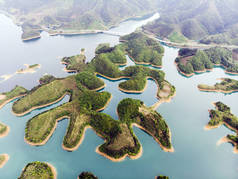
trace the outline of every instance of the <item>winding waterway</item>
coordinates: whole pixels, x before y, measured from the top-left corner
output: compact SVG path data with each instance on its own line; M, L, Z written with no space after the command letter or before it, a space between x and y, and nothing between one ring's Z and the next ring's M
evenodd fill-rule
M16 117L11 112L12 101L0 110L0 121L6 124L10 127L10 132L8 136L4 138L0 138L0 153L6 153L10 155L10 159L7 163L0 171L0 178L7 179L17 178L20 174L23 167L28 163L36 160L49 162L57 168L58 179L76 179L77 175L83 171L90 171L102 179L139 179L151 179L160 174L166 175L173 179L238 179L238 155L233 153L233 148L231 144L224 144L217 146L216 144L219 139L232 132L223 126L217 129L206 131L203 129L209 120L208 109L213 108L211 102L220 100L231 107L233 113L238 115L237 101L238 97L238 93L226 95L219 93L214 93L200 92L196 87L200 83L215 84L217 78L228 77L238 79L238 76L230 76L224 73L224 69L216 68L211 72L198 75L188 78L181 76L177 71L174 61L177 55L178 49L167 47L165 45L165 54L163 58L163 66L162 70L166 73L166 79L176 86L176 95L170 103L164 103L157 109L162 115L170 127L172 134L172 143L175 149L175 153L167 153L161 150L158 144L148 135L136 127L133 128L141 143L143 148L143 153L142 157L136 160L126 159L122 162L114 163L96 153L95 150L97 146L103 143L103 140L94 133L91 129L87 130L84 140L79 149L73 152L64 151L61 146L66 130L68 124L68 120L63 120L59 122L56 130L46 145L38 147L32 147L24 142L24 131L26 122L32 117L37 114L68 101L70 97L65 97L62 101L52 106L34 111L23 117ZM39 63L43 66L36 73L30 74L18 74L7 80L0 79L0 92L7 91L13 88L16 84L21 85L29 89L38 84L38 79L45 73L52 74L58 77L63 77L69 75L61 69L64 67L59 63L61 57L78 54L81 48L85 48L86 52L87 60L91 60L94 55L94 50L99 43L109 43L112 45L118 44L118 37L104 34L96 34L72 36L56 36L52 37L43 32L41 39L24 43L20 39L21 33L21 29L13 24L10 19L0 14L0 76L8 74L9 76L22 67L24 63L31 64ZM113 97L109 105L103 112L109 114L117 120L116 107L119 101L127 97L139 99L145 102L146 105L152 105L157 101L156 97L157 87L153 81L149 80L147 88L145 92L141 94L127 94L118 90L118 84L123 80L114 82L102 78L106 84L105 90L111 93ZM129 33L133 31L147 20L131 20L121 23L118 27L110 30L125 33ZM129 65L134 65L133 61L129 61Z

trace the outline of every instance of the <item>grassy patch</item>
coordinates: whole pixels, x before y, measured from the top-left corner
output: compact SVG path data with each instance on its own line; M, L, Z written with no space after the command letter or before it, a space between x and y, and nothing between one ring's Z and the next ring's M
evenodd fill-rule
M32 108L51 103L57 100L67 93L70 93L75 84L75 81L70 78L65 78L67 79L60 80L56 80L50 83L40 86L35 89L31 90L28 94L28 95L20 99L14 103L12 108L15 113L20 114L32 109Z
M0 105L4 104L5 102L16 97L27 93L29 91L24 88L20 86L17 86L9 92L4 93L0 94L4 96L3 99L0 100Z
M169 35L168 38L171 42L182 43L187 42L187 38L181 34L175 31Z
M238 91L238 81L233 79L227 78L223 78L220 83L217 83L213 86L211 86L203 84L199 84L198 87L199 89L204 90L216 90L226 92Z

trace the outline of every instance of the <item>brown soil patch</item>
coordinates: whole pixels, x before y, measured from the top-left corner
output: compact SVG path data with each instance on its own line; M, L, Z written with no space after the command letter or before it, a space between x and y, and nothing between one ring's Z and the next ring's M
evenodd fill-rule
M171 92L171 89L169 85L168 84L164 84L163 88L164 89L160 90L159 95L160 97L165 98L169 96Z
M180 59L180 62L184 65L188 64L186 63L194 56L186 56L188 57L184 57Z

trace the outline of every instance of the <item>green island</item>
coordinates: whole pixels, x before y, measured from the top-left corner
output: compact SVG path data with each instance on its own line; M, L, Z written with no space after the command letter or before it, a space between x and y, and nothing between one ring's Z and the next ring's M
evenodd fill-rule
M164 53L164 49L157 41L153 39L148 37L148 36L141 32L135 32L128 35L120 37L120 41L124 43L125 49L129 56L136 64L140 64L151 65L155 67L162 67L162 58Z
M68 61L69 66L77 65L80 70L74 70L80 72L82 77L81 84L84 81L91 81L95 86L95 77L93 77L93 73L102 76L111 80L130 79L126 81L119 84L119 89L124 92L135 93L139 93L143 92L145 88L147 83L147 79L150 78L154 80L158 86L158 92L157 94L158 98L168 99L175 94L175 87L170 84L169 82L164 79L165 73L159 70L155 70L144 66L132 66L126 67L123 71L119 70L118 66L122 65L126 63L126 59L125 54L131 52L135 62L140 61L142 57L144 61L143 63L146 63L154 65L158 63L161 64L161 60L163 49L159 43L149 38L141 32L136 32L129 35L122 37L122 39L129 39L127 40L123 40L123 43L118 45L114 47L110 47L109 44L100 44L96 49L96 55L91 62L86 64L81 61L77 63ZM160 57L153 59L151 55L152 53L158 54L157 50L160 51ZM63 60L69 58L75 59L77 56L71 57L64 57ZM151 44L150 48L147 48L146 44ZM149 49L149 52L143 52ZM67 70L72 70L66 67ZM159 60L155 63L156 59ZM93 89L91 88L88 86L89 89ZM84 72L84 75L81 73ZM149 60L154 59L151 61ZM88 74L91 73L91 75Z
M33 73L37 71L35 70L38 69L42 66L39 64L35 64L31 65L27 64L23 64L27 67L24 69L23 68L17 71L16 73L21 74L29 73Z
M237 153L238 153L238 136L237 138L238 132L238 118L234 115L231 112L230 107L229 107L221 102L216 102L214 104L216 108L215 110L211 110L209 111L210 115L210 119L211 118L208 124L205 128L206 129L211 129L216 128L223 124L228 128L233 131L236 132L236 136L232 135L228 135L219 141L219 143L228 142L232 143L234 146L234 152Z
M154 21L144 26L142 30L152 33L161 39L168 41L173 42L189 45L196 42L210 45L217 44L238 45L238 32L237 13L236 8L238 4L237 0L218 1L212 0L208 1L200 0L192 0L188 2L187 0L174 1L170 1L162 0L159 7L160 17ZM233 20L231 22L231 16Z
M0 95L0 109L4 106L11 101L24 95L27 95L25 94L29 91L24 88L20 86L16 86L15 88L8 92L2 93Z
M54 104L64 98L65 95L69 95L71 100L59 106L39 114L30 119L26 124L25 133L25 141L31 145L43 145L47 142L54 132L57 126L57 122L64 119L69 119L69 123L67 129L62 145L63 149L70 151L76 150L82 142L84 137L84 133L88 128L92 128L98 136L104 139L105 143L98 147L95 151L113 161L121 161L127 156L133 159L139 157L142 153L142 148L131 127L135 125L145 131L155 139L164 151L173 152L173 148L171 142L171 134L168 126L160 114L154 110L160 103L169 101L175 94L175 87L165 80L165 76L164 72L141 65L132 66L126 67L123 71L119 70L119 65L125 62L125 55L124 44L121 44L112 48L107 45L100 45L96 50L96 55L92 61L87 63L83 60L76 61L68 59L68 67L72 63L78 68L77 73L64 78L56 78L50 75L43 76L40 80L40 84L29 91L24 91L26 95L13 103L12 110L15 115L20 116L26 115L33 110ZM142 101L130 99L124 99L118 105L117 110L120 120L114 120L109 115L99 112L106 108L112 96L107 92L97 92L105 86L104 82L95 75L99 75L112 80L118 80L124 78L128 80L119 84L119 89L125 92L140 93L146 88L147 78L153 79L156 83L158 87L157 97L159 98L158 104L148 107L144 106ZM138 41L140 41L141 35L139 35Z
M233 79L227 78L222 78L220 83L216 83L215 85L211 86L203 84L199 84L198 87L198 89L202 91L213 92L215 92L230 93L237 92L238 90L238 81Z
M6 137L4 136L8 135L10 129L9 128L9 127L0 122L0 138L2 137Z
M155 179L169 179L169 177L161 175L160 176L156 176Z
M9 155L7 154L0 154L0 168L3 168L5 164L6 164L9 159Z
M61 63L66 65L65 71L70 72L76 72L83 71L83 70L85 66L86 56L84 54L84 49L81 49L81 53L78 55L73 56L69 57L64 57L61 61Z
M37 162L28 163L23 170L19 178L17 179L56 179L57 175L56 171L54 167L48 163L47 163L36 161Z
M96 177L93 173L89 172L82 172L78 177L78 179L98 179L98 177Z
M195 49L183 48L179 50L179 56L180 57L176 58L175 62L180 73L188 77L192 76L196 73L200 73L208 71L211 71L214 67L219 66L220 66L226 70L226 73L237 75L238 73L238 62L237 58L234 58L234 49L233 51L226 48L220 47L213 47L208 49L202 50Z

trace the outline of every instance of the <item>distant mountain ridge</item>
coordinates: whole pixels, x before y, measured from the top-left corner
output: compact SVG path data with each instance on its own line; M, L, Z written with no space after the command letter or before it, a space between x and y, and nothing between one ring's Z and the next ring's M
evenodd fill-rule
M0 0L0 9L6 11L15 18L18 24L22 26L23 30L23 39L29 38L33 36L38 37L41 29L47 30L52 32L52 33L61 31L74 32L84 30L103 30L107 29L112 26L116 25L123 20L133 17L145 15L155 12L158 8L159 0L49 0L36 0L32 1L22 0Z
M224 43L231 44L238 44L238 0L188 0L171 0L169 1L164 1L160 7L161 18L145 26L144 29L155 34L161 38L166 38L172 41L177 42L184 42L188 39L196 40L200 40L200 42L208 44L211 43L215 43L220 44Z

